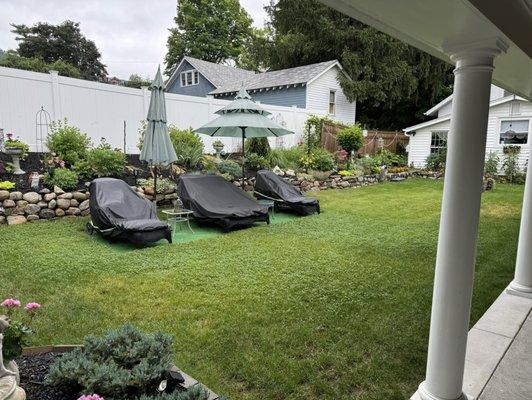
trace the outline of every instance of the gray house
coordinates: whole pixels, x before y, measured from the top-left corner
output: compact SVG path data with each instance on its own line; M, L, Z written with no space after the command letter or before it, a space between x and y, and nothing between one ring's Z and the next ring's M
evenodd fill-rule
M338 74L346 74L339 62L335 60L299 67L262 73L257 73L229 66L208 62L190 57L184 57L170 78L167 83L167 92L176 94L232 100L242 86L248 91L254 100L266 104L289 107L293 106L327 116L335 120L346 123L354 123L356 114L356 103L348 101L338 81Z

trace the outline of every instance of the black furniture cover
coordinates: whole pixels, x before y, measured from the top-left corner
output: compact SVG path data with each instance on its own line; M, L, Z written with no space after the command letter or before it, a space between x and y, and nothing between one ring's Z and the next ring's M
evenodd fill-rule
M185 207L193 211L195 219L200 222L217 224L227 231L234 228L249 226L258 221L263 221L269 223L269 219L268 208L259 204L245 193L245 192L223 178L216 175L199 175L187 174L181 176L178 183L178 193Z
M129 241L136 245L144 245L165 238L171 243L171 231L167 224L157 219L155 205L150 201L142 197L137 193L124 181L111 178L99 178L92 181L90 185L90 211L92 222L92 227L110 240L121 239Z
M257 172L255 186L255 193L257 197L275 201L276 207L283 210L293 211L301 215L309 215L320 211L319 201L316 198L304 196L300 190L271 171L265 170L261 170Z

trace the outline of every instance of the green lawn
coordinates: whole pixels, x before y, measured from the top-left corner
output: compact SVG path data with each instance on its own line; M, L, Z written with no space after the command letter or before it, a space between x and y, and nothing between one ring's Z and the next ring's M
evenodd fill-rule
M43 303L42 317L36 322L34 344L79 343L86 334L99 334L126 322L132 322L149 332L159 330L175 335L176 364L217 392L227 394L233 399L408 399L423 378L425 363L442 182L411 180L401 183L318 193L324 212L318 215L202 239L187 243L127 251L86 235L83 230L86 219L72 219L0 228L1 257L0 280L0 297L12 296ZM520 186L498 185L495 191L484 193L472 320L476 321L513 277L522 190Z

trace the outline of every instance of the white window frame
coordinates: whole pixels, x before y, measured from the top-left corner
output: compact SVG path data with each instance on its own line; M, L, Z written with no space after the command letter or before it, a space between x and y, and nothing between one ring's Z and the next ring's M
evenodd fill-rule
M331 89L329 90L328 105L328 114L331 115L336 115L337 109L337 90L335 89ZM331 94L334 94L334 102L331 102ZM331 105L332 107L332 111L334 112L331 112Z
M181 87L185 87L199 85L199 73L196 69L192 69L190 70L186 70L181 72L180 75L180 83ZM190 82L192 83L187 83L189 82L189 78L190 76Z
M435 129L437 130L432 130L430 133L430 137L429 154L433 154L437 152L439 153L442 149L447 149L448 144L449 130L443 129ZM436 134L440 134L443 133L446 135L445 144L445 146L439 145L441 146L433 146L433 135ZM434 148L437 151L433 151Z
M509 146L527 146L529 142L530 138L532 134L532 117L525 117L520 115L513 117L503 117L499 118L498 129L496 133L496 138L497 142L500 147ZM501 139L502 127L503 122L510 122L512 121L528 121L528 127L527 138L526 143L516 143L510 144L501 143Z

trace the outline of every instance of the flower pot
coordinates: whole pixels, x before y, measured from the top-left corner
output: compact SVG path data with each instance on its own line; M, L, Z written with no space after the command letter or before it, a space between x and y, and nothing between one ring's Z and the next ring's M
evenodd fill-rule
M8 147L9 148L5 148L5 153L9 155L11 155L12 159L13 167L13 175L20 175L25 174L25 170L24 172L20 167L20 156L22 155L24 150L22 148Z
M213 145L213 147L216 153L216 157L219 158L220 158L221 154L222 151L225 146L223 145Z

